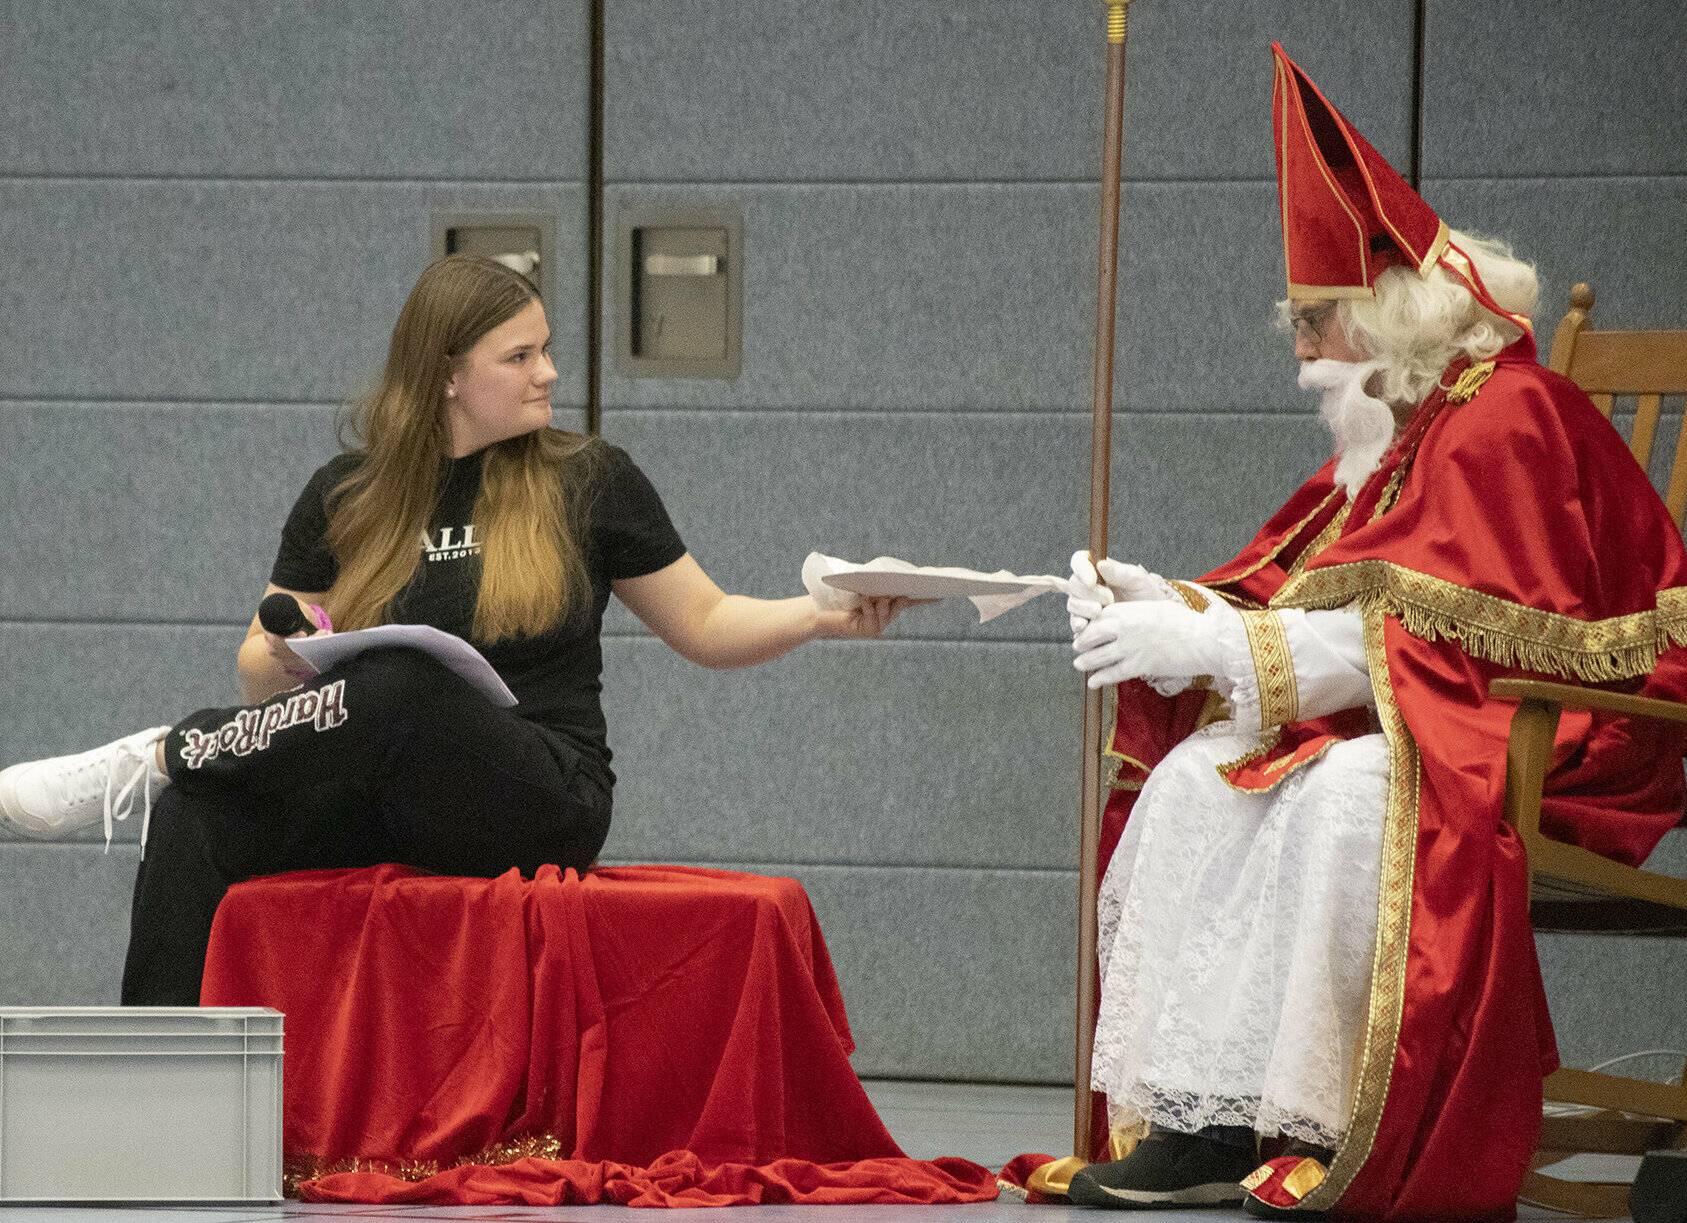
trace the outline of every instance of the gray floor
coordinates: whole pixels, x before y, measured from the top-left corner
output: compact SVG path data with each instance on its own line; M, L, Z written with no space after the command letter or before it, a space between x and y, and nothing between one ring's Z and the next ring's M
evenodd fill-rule
M1071 1141L1070 1089L898 1082L868 1082L868 1089L888 1127L911 1156L925 1158L955 1154L995 1168L1020 1151L1065 1152ZM188 1207L53 1207L0 1205L0 1223L98 1223L129 1218L136 1223L238 1223L321 1216L353 1219L546 1221L581 1220L612 1208L498 1206L452 1207L309 1205L290 1201L272 1208ZM712 1223L897 1223L1076 1223L1078 1215L1093 1223L1095 1213L1072 1207L1028 1207L1006 1196L996 1202L966 1206L928 1207L886 1206L820 1207L772 1206L737 1208L708 1213ZM1155 1213L1156 1223L1208 1223L1247 1218L1240 1211L1191 1210ZM1559 1219L1565 1217L1525 1207L1518 1212L1523 1220ZM1587 1166L1584 1176L1606 1171Z

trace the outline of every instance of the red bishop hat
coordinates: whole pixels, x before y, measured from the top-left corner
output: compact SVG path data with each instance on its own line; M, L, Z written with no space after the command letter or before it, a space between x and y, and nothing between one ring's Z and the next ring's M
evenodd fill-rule
M1448 225L1322 94L1309 76L1274 42L1273 128L1289 297L1318 299L1372 297L1377 276L1390 266L1405 266L1425 278L1439 264L1464 283L1483 307L1527 329L1527 318L1497 306L1466 253L1449 241Z

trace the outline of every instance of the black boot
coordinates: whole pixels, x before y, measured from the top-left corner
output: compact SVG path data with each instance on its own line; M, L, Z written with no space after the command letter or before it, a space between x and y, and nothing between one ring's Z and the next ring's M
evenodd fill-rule
M1124 1160L1087 1166L1073 1177L1067 1197L1076 1204L1123 1209L1159 1209L1182 1206L1233 1205L1241 1202L1245 1194L1238 1183L1259 1164L1250 1131L1245 1142L1223 1141L1204 1133L1186 1134L1155 1128Z

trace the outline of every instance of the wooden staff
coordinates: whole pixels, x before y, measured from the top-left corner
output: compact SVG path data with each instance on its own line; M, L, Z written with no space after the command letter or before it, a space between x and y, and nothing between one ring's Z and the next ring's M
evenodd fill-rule
M1106 92L1093 379L1089 546L1092 563L1107 556L1116 285L1128 0L1108 0ZM1098 851L1102 809L1103 691L1086 687L1083 711L1080 835L1074 1121L1074 1154L1085 1161L1092 1155L1091 1059L1096 1015Z

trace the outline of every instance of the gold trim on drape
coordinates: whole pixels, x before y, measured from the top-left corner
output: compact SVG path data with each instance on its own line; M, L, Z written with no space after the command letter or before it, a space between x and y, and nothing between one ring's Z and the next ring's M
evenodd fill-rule
M283 1189L285 1197L296 1197L301 1182L343 1172L374 1172L409 1182L417 1182L454 1168L468 1165L501 1166L528 1158L560 1160L568 1157L558 1137L546 1134L513 1138L448 1162L432 1160L390 1160L367 1158L330 1158L309 1155L291 1156L284 1162Z

